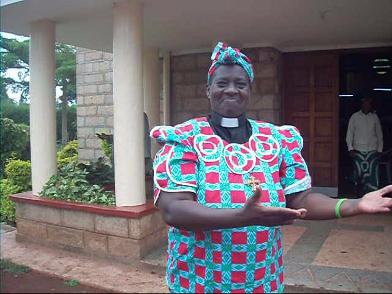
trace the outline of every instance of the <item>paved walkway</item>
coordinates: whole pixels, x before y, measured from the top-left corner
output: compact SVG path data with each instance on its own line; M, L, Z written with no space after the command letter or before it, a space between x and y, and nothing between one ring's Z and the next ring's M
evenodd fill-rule
M312 289L317 289L317 292L329 291L348 292L392 292L392 213L374 216L363 216L337 220L319 222L303 221L297 221L294 226L284 226L285 279L287 292L308 292ZM76 279L86 285L103 288L110 292L147 292L162 293L167 291L164 281L165 254L163 248L153 253L141 262L136 262L130 265L120 264L102 259L97 259L61 250L48 248L33 244L19 243L15 241L15 231L1 232L1 257L9 259L16 263L26 265L38 271L68 279Z

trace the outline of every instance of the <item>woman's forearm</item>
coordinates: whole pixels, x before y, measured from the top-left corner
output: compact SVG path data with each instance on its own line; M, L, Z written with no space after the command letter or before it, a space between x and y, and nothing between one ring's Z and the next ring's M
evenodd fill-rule
M286 208L274 207L269 207L260 205L261 190L257 189L252 197L248 199L243 207L235 209L227 208L209 208L194 201L195 194L187 192L161 192L157 204L161 212L166 223L172 226L189 230L206 230L242 227L255 225L270 226L276 226L290 224L297 218L301 218L306 210L295 210Z
M311 220L320 220L335 219L336 215L335 211L336 205L339 199L331 198L323 194L319 193L303 192L296 195L288 195L286 198L288 207L297 209L300 208L305 208L307 211L306 215L304 219ZM341 204L340 209L340 216L345 217L354 216L360 214L357 208L359 200L355 200L347 199Z
M203 206L191 200L183 200L179 201L174 201L164 209L163 214L165 222L172 226L188 230L208 230L241 227L248 225L245 217L241 213L241 209L216 209Z

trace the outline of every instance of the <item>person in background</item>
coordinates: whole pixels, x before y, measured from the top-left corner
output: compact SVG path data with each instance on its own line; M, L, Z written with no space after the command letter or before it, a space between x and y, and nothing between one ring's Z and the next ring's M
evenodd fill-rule
M247 118L246 111L249 102L254 74L250 59L239 50L220 42L213 51L211 66L207 76L207 96L210 101L212 113L204 117L195 118L175 126L156 126L151 131L151 136L161 144L162 148L154 158L154 200L169 228L168 235L166 282L170 291L174 293L268 293L284 291L282 232L281 226L292 224L296 219L321 220L353 216L361 214L390 212L392 205L392 199L384 197L392 193L392 185L365 195L360 199L334 199L311 190L311 178L301 152L303 140L297 128L293 126L277 126L267 122Z
M353 161L353 173L351 176L351 181L359 190L361 194L362 194L379 189L379 174L378 163L380 155L383 149L383 136L379 118L373 110L371 94L365 94L361 100L361 109L353 114L350 118L346 136L346 140L349 153Z

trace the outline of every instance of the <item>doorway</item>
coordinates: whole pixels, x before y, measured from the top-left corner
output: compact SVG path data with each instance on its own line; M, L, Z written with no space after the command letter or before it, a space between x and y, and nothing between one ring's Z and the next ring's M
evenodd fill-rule
M289 53L284 54L284 79L283 120L284 124L290 124L296 126L300 131L304 141L304 146L302 152L303 157L307 163L312 180L312 185L315 191L319 191L334 197L337 195L338 143L338 105L337 100L339 75L338 56L335 52L311 52Z
M361 106L359 95L367 91L372 96L374 109L379 118L383 132L384 146L384 156L382 157L383 163L380 167L380 187L391 184L387 176L388 162L391 166L391 156L387 154L392 153L392 51L377 52L375 48L373 52L353 53L341 54L339 62L339 167L338 194L355 198L355 187L348 181L347 177L352 171L352 162L347 150L346 139L346 134L349 121L351 115L359 110Z

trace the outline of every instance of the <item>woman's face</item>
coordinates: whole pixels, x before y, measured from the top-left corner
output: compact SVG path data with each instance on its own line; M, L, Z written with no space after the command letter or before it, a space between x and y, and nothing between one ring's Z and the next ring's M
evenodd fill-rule
M225 117L238 117L246 111L251 90L250 81L246 72L240 65L220 65L216 70L212 78L211 84L207 86L207 95L210 100L212 110Z

